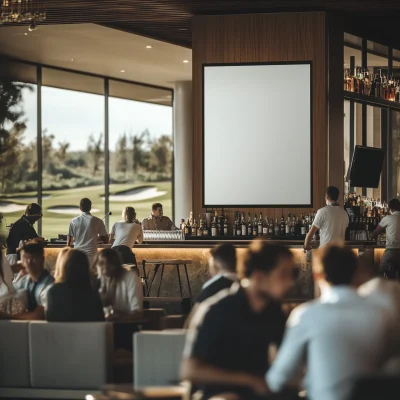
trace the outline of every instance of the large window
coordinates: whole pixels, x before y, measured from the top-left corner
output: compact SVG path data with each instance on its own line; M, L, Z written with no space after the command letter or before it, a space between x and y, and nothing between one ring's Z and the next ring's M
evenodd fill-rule
M113 222L120 219L122 208L127 205L135 206L139 220L148 216L153 202L162 202L166 215L172 216L173 149L172 134L172 90L111 80L104 78L8 61L0 64L0 211L5 217L8 225L21 216L27 204L41 199L44 215L39 231L46 239L55 238L60 234L67 234L70 220L79 214L79 201L83 196L92 199L92 213L101 218L110 210L113 215L104 220L110 228ZM41 97L41 115L38 111L37 99ZM41 76L41 83L36 86L36 76ZM109 89L109 98L105 94L105 88Z
M37 131L36 127L37 123L37 92L35 67L28 67L27 70L22 71L19 63L10 63L7 68L2 64L0 68L0 212L4 217L5 225L9 225L22 215L28 203L37 201L37 182L38 178L37 157Z

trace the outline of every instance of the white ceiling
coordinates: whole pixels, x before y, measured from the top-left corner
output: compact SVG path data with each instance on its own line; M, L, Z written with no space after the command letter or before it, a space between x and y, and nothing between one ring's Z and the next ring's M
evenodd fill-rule
M0 27L0 54L23 60L106 76L172 88L175 81L192 79L192 69L191 62L183 64L183 60L191 61L192 53L190 49L93 24L75 24L73 25L48 25L40 26L35 32L29 32L27 27ZM152 45L151 49L145 48Z

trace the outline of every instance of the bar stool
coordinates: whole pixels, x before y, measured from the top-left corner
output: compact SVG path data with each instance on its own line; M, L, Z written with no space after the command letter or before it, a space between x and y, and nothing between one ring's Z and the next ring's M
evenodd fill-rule
M173 260L169 259L162 259L156 260L152 260L143 260L142 262L143 274L145 283L147 290L146 296L149 297L153 282L158 272L161 267L161 274L157 292L157 297L160 297L160 292L164 271L166 265L171 265L176 267L178 279L181 298L183 298L183 294L182 283L180 273L180 266L183 265L186 277L187 285L190 297L192 297L192 295L190 283L187 270L187 265L192 265L194 260L182 259L177 259ZM146 264L150 264L154 265L153 275L150 281L149 286L147 282L148 278L146 271Z

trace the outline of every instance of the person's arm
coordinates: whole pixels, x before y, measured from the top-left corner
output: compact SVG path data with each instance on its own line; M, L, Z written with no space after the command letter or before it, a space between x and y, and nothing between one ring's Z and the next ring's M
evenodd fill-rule
M109 236L109 243L112 245L113 244L115 240L116 230L116 224L113 224L110 235Z
M107 232L103 221L102 220L100 226L99 231L99 235L100 239L103 243L104 244L108 244L109 242L109 237Z
M75 235L72 222L71 222L69 227L69 231L67 239L67 245L68 247L72 247L73 246L74 238Z
M170 225L170 230L174 231L172 230L178 230L178 229L174 224L171 219L169 219Z
M33 311L24 313L18 314L11 316L11 319L20 320L44 320L45 318L45 310L43 306L38 305Z
M136 240L139 244L143 243L144 238L142 226L139 225L139 229L138 230L139 232Z
M373 232L371 237L373 241L374 240L379 236L379 235L385 231L385 228L381 227L383 226L378 225L376 229Z
M212 384L247 387L259 394L267 394L268 392L264 379L245 373L226 370L209 365L195 358L190 358L183 361L181 367L181 379L189 381L196 384Z
M316 226L312 226L306 237L304 244L304 249L307 250L311 250L311 243L315 233L316 233L318 229Z
M282 345L279 350L276 360L269 370L266 375L266 381L270 391L274 392L278 392L291 384L297 385L302 372L302 368L305 361L308 336L307 326L304 318L307 308L304 306L300 306L293 311L288 321L285 337Z

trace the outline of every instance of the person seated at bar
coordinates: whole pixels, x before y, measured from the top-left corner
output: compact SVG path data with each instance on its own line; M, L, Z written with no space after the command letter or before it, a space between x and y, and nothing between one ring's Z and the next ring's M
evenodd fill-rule
M55 283L49 290L47 296L47 301L46 318L49 321L62 322L80 322L105 321L102 303L98 292L92 286L90 267L86 254L81 251L73 249L68 249L64 254L61 261L58 265L57 276Z
M87 256L89 260L89 264L92 265L97 253L99 236L103 244L108 244L109 239L103 220L94 216L90 213L92 206L91 200L87 198L83 198L80 202L80 209L83 213L79 216L74 218L71 222L69 228L68 240L67 244L70 248L74 243L74 248L83 251Z
M123 264L136 264L136 258L132 250L136 241L139 243L143 243L143 232L141 224L137 221L135 209L128 206L123 209L122 214L123 221L117 222L113 225L110 235L110 242L113 248L120 256Z
M195 302L200 303L224 289L230 288L235 281L239 280L236 272L237 268L237 263L236 250L234 246L228 243L214 247L210 252L211 254L209 261L209 272L212 278L203 284L202 290Z
M320 298L306 303L296 308L291 314L288 321L284 339L274 363L266 375L266 381L271 392L279 392L288 385L295 385L301 376L305 365L307 373L305 380L308 400L348 400L353 386L357 378L377 372L386 361L391 350L387 339L393 327L391 315L359 296L353 283L357 269L357 258L352 250L340 245L331 245L319 251L313 265L314 279L318 281L323 280L329 285L329 290L325 290Z
M12 282L13 282L13 273L9 264L3 252L0 256L0 297L8 294L13 292L14 290Z
M163 216L163 207L161 203L154 203L152 206L152 212L150 216L142 221L142 226L143 230L176 230L178 229L174 224L169 217Z
M1 317L8 319L35 320L43 320L45 316L45 311L48 291L54 282L54 277L44 268L44 249L42 243L35 241L27 241L21 249L21 262L27 273L19 279L13 284L15 290L26 290L28 297L28 301L27 312L15 315L2 314Z
M235 283L228 289L223 290L200 304L193 316L188 331L181 369L181 379L190 381L203 392L203 399L233 397L249 400L258 398L256 394L265 394L266 386L263 377L269 367L268 352L271 344L279 345L282 340L286 319L279 303L292 286L294 282L293 276L294 258L292 253L287 247L267 244L256 239L250 246L245 261L245 279Z
M7 246L7 250L6 254L10 265L15 265L20 258L17 248L18 249L21 241L24 242L32 239L39 238L33 226L38 220L42 218L42 209L39 205L35 203L30 203L27 207L24 215L11 226L6 242Z
M386 249L381 262L381 272L386 274L389 279L398 279L400 274L400 201L397 199L392 199L388 204L391 215L385 216L380 222L378 226L372 234L373 239L377 238L382 233L386 230Z
M330 186L326 189L325 196L326 207L319 209L317 213L311 228L305 239L304 248L306 251L311 250L311 243L315 234L319 229L320 233L320 242L319 247L321 248L327 245L331 242L341 241L345 242L345 236L349 221L348 213L342 208L338 202L340 192L338 188L333 186Z

